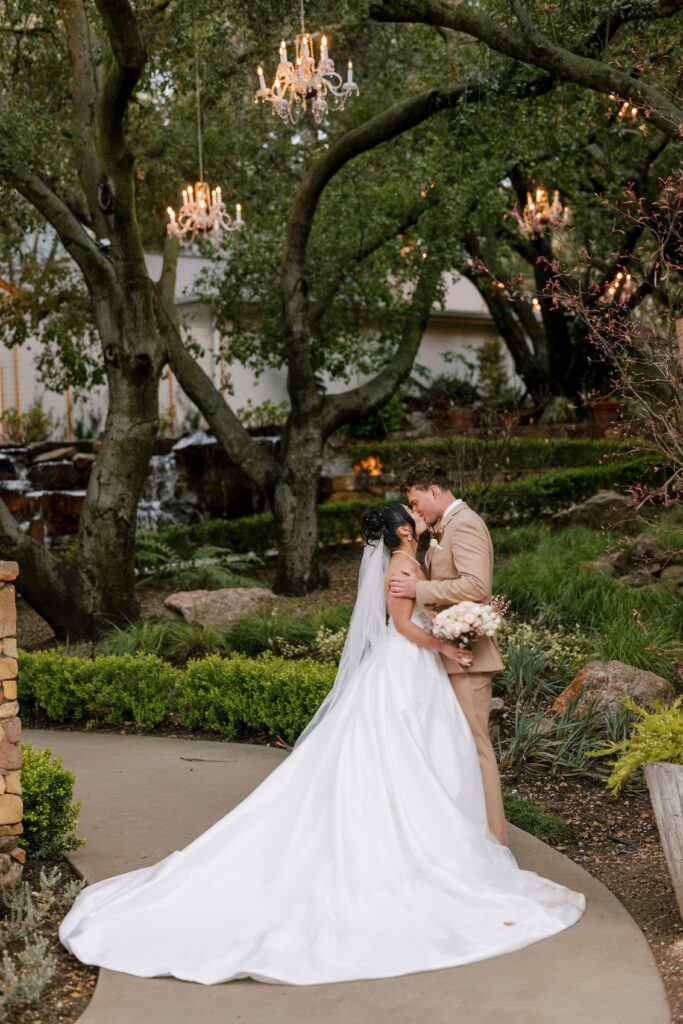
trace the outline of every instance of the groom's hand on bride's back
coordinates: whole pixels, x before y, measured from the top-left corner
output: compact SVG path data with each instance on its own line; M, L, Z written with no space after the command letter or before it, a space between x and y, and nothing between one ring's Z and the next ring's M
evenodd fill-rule
M418 580L417 574L407 569L402 569L397 575L391 576L389 582L391 595L396 597L409 598L415 598L416 594L416 587Z

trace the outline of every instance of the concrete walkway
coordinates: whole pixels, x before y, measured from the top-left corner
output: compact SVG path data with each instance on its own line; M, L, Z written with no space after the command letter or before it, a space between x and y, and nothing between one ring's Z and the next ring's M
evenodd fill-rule
M92 1001L79 1024L341 1024L580 1024L597 1021L612 1024L669 1024L670 1016L661 980L647 942L629 914L605 887L575 863L527 834L512 829L512 848L521 865L587 894L587 910L580 922L563 933L514 953L467 966L385 980L301 987L261 984L248 980L207 987L168 979L141 979L102 970ZM38 747L50 747L77 776L76 797L83 802L78 832L88 843L70 856L74 866L92 881L153 863L173 849L183 847L233 807L287 755L278 749L230 743L31 729L24 736Z

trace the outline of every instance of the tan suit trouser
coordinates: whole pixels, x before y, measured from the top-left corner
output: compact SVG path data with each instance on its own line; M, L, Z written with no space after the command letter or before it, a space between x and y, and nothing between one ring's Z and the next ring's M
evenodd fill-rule
M459 703L468 721L474 737L481 767L489 827L498 840L503 844L508 845L507 831L503 807L500 777L495 754L489 735L488 724L493 673L471 673L463 672L450 675L450 680Z

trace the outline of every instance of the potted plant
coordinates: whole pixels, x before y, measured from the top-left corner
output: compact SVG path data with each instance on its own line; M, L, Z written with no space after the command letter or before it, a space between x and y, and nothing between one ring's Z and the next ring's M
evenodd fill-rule
M603 749L593 752L593 756L618 755L612 763L612 772L607 782L608 786L616 795L639 768L643 767L661 839L680 912L683 918L683 818L680 813L683 803L683 697L679 697L670 707L663 708L657 703L654 711L648 712L628 697L623 704L638 716L630 736Z
M608 426L613 424L620 418L622 410L622 405L620 401L616 399L598 395L587 402L592 422L597 425L604 426Z

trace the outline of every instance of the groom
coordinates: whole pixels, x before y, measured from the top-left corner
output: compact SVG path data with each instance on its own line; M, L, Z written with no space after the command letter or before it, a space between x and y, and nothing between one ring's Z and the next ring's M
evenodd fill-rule
M419 580L415 573L406 570L390 579L391 593L396 596L414 598L417 606L429 613L437 612L463 600L488 603L492 596L493 550L489 533L483 519L452 493L447 475L437 463L423 459L408 469L403 480L403 488L413 509L431 525L436 544L432 541L426 560L427 580ZM495 754L489 737L488 722L493 674L504 667L494 639L482 636L472 646L473 659L469 668L458 667L449 674L452 686L473 733L482 771L489 827L500 843L508 844L500 780Z

